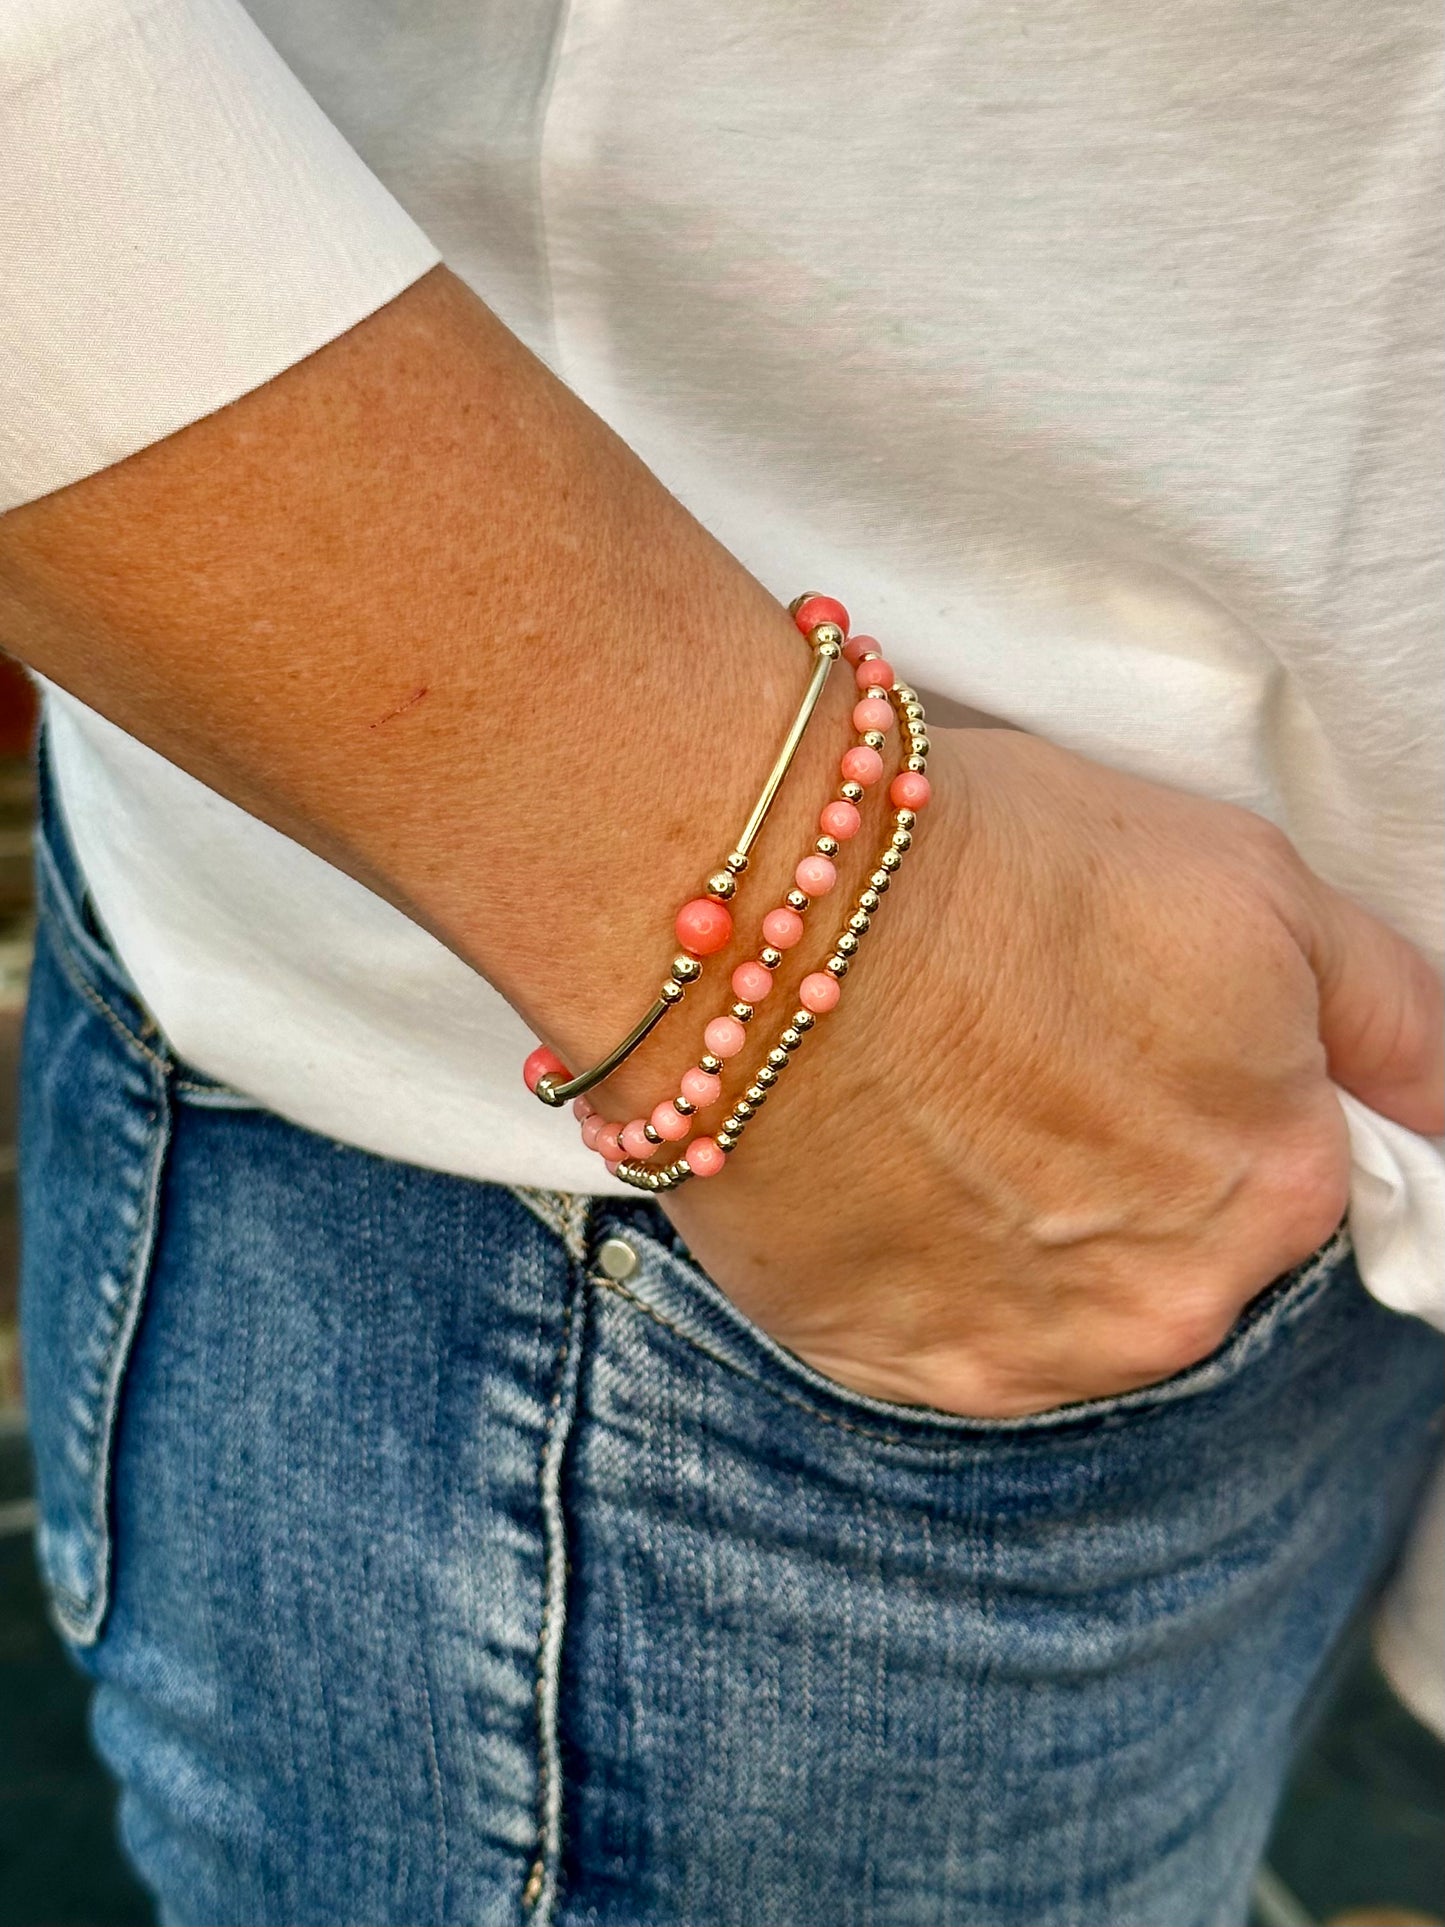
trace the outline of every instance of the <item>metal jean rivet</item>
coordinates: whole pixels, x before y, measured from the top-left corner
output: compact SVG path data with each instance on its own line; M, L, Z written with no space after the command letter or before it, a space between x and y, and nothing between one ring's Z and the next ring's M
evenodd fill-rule
M598 1250L597 1259L600 1268L607 1277L619 1282L628 1278L638 1269L640 1261L637 1252L629 1242L616 1236L605 1239Z

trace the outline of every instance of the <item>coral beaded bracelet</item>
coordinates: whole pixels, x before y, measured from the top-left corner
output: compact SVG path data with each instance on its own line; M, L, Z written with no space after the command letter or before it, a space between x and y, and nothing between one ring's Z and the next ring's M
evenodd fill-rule
M749 863L750 854L815 711L832 666L843 654L846 630L829 616L835 606L827 598L813 597L819 607L808 624L799 623L813 652L814 666L800 706L742 832L721 866L708 877L702 895L685 902L675 917L674 932L681 947L654 1003L621 1042L592 1068L573 1077L554 1052L541 1046L526 1058L522 1074L527 1085L544 1103L557 1108L597 1085L621 1066L673 1007L683 1001L687 987L702 975L703 959L725 948L733 936L733 920L728 906Z
M806 697L737 849L728 858L729 871L708 879L710 897L684 906L676 926L684 947L662 997L621 1046L584 1077L572 1079L552 1052L539 1048L523 1067L527 1083L546 1101L558 1105L571 1095L584 1140L624 1182L652 1193L668 1190L692 1177L716 1175L817 1019L838 1004L843 977L911 843L918 812L928 801L926 720L915 691L897 679L869 636L848 637L849 614L833 599L808 593L789 607L819 658ZM731 936L731 917L713 884L731 885L741 868L814 709L829 668L840 653L853 665L859 694L851 716L858 740L841 756L839 793L822 809L813 850L801 859L784 903L764 915L759 955L738 965L731 978L735 1002L704 1028L704 1053L682 1076L677 1094L657 1104L650 1116L619 1124L609 1121L580 1094L616 1069L701 971L700 957L723 947ZM881 752L896 714L908 752L889 789L895 827L822 969L806 975L798 989L801 1008L794 1012L715 1134L689 1138L696 1114L720 1102L726 1060L743 1050L756 1005L769 993L784 952L804 937L804 914L815 899L830 892L838 879L833 859L861 827L860 802L885 773ZM700 950L686 943L706 931L684 926L686 916L699 909L720 908L727 919L721 939ZM665 1143L676 1147L670 1162L657 1167L648 1162Z

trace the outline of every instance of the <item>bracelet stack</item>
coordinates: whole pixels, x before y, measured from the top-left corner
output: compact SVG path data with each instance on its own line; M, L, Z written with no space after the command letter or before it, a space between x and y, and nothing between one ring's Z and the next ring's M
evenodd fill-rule
M682 906L673 925L680 948L655 1002L612 1052L575 1078L545 1046L533 1051L522 1068L526 1083L542 1101L557 1107L571 1100L586 1145L601 1154L610 1172L638 1189L662 1193L690 1178L717 1175L818 1019L838 1005L844 978L913 840L918 812L929 802L927 721L914 689L898 681L871 636L849 637L849 614L837 600L810 592L789 607L813 654L814 666L801 705L742 835L698 896ZM814 846L798 861L786 900L762 917L758 954L733 969L731 1004L705 1024L702 1053L650 1115L618 1124L605 1118L584 1095L623 1063L703 974L703 961L733 941L732 903L753 846L810 721L833 664L842 658L853 667L858 694L851 716L856 739L840 758L838 789L820 811ZM805 976L798 988L798 1005L713 1133L693 1135L697 1116L721 1103L726 1062L744 1051L758 1007L770 993L784 953L803 940L808 910L836 887L839 849L862 829L862 803L886 773L882 753L895 720L906 751L887 791L893 815L887 841L820 969ZM672 1153L666 1162L652 1162L664 1148Z

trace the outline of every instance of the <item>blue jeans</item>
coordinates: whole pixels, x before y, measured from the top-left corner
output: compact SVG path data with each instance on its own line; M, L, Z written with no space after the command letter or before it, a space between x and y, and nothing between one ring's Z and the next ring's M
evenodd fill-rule
M87 915L74 863L52 820L39 858L43 907L28 1025L23 1148L26 1356L42 1508L41 1558L59 1624L95 1683L94 1735L121 1783L128 1850L172 1923L507 1923L954 1927L1173 1927L1238 1922L1303 1710L1336 1642L1389 1558L1428 1456L1441 1385L1440 1341L1365 1295L1344 1238L1260 1296L1214 1356L1153 1389L1006 1424L897 1408L838 1388L777 1347L732 1309L650 1205L515 1193L388 1162L300 1130L177 1064Z

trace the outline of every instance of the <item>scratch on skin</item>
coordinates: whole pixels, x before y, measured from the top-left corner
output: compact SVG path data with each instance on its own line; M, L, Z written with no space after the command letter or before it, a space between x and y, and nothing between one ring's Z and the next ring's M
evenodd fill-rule
M403 702L368 725L374 730L409 710L428 695L428 687L424 685L417 689Z

